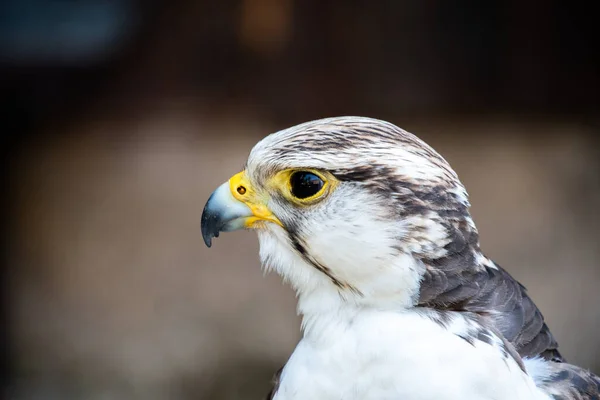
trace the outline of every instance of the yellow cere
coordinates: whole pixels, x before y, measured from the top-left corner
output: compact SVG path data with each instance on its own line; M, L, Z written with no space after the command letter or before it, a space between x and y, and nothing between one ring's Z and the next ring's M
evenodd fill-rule
M268 199L268 194L259 194L253 187L247 178L244 170L230 178L229 183L231 192L234 198L248 206L254 215L249 217L244 221L245 227L250 228L257 222L262 221L268 221L283 226L281 222L272 213L267 206Z

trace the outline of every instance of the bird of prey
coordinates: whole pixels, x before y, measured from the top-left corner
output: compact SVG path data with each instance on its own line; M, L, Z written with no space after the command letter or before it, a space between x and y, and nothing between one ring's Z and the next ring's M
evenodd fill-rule
M263 268L276 271L297 292L298 310L302 317L302 338L285 366L278 373L269 398L280 400L304 399L337 400L520 400L600 400L600 379L587 370L567 363L557 349L558 345L524 286L481 252L477 229L470 215L467 192L452 168L438 153L414 135L384 121L361 117L339 117L308 122L267 136L252 149L244 169L214 191L202 214L202 234L207 247L220 232L248 228L257 231Z

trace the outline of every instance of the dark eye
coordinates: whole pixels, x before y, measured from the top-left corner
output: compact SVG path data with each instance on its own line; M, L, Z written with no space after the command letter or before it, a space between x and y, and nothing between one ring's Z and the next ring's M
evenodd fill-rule
M290 178L291 192L294 197L301 199L305 199L315 195L323 188L324 184L323 180L315 174L307 171L300 171L292 174Z

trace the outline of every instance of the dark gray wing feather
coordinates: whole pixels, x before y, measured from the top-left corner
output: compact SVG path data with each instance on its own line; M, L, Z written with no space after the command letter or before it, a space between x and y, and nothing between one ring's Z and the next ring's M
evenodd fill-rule
M567 363L550 362L551 373L547 376L536 382L536 385L544 391L554 400L600 400L600 377L599 377L584 369Z
M466 265L464 269L450 274L446 272L443 264L429 263L423 280L420 301L420 305L431 307L436 309L473 312L489 319L500 332L515 348L522 357L540 356L547 359L558 361L563 359L557 349L558 345L544 321L543 315L528 295L525 287L518 282L499 266L488 266L477 268Z
M545 322L543 315L529 296L525 287L518 282L506 271L491 262L486 266L479 266L466 262L462 270L458 270L454 267L447 270L444 265L444 260L429 260L422 284L420 305L440 310L450 310L476 313L493 325L515 349L522 358L543 357L551 369L551 373L540 380L536 380L536 384L554 400L600 400L600 378L587 370L567 363L557 349L558 345ZM463 260L471 260L462 254Z

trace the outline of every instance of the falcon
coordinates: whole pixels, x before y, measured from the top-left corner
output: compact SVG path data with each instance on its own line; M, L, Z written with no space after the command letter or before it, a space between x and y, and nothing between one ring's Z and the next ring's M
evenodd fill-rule
M312 399L329 400L521 400L600 400L600 379L588 370L566 363L541 313L523 286L481 251L477 229L470 215L467 192L454 171L438 153L414 135L386 121L360 117L339 117L308 122L267 136L252 149L244 169L214 191L204 209L201 222L202 235L208 248L218 233L246 228L258 232L262 268L275 271L296 291L303 336L285 366L276 375L269 398L280 400Z

